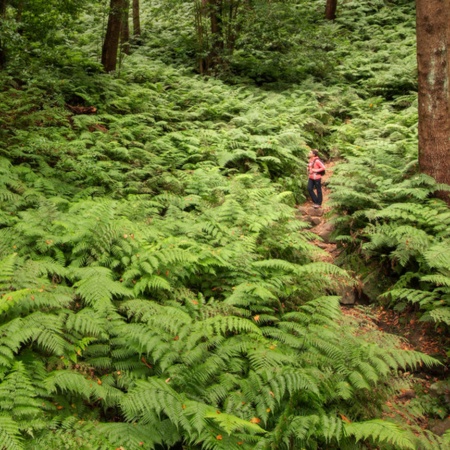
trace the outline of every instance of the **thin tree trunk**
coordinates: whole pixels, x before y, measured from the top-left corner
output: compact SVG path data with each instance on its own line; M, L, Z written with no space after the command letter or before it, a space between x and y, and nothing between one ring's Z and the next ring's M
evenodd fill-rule
M120 37L122 25L123 13L126 0L110 0L110 5L107 28L104 42L102 50L102 57L101 62L106 72L113 72L116 68Z
M226 57L232 55L239 30L235 20L242 0L195 0L196 10L195 22L198 46L199 62L199 72L202 74L211 74L215 68L223 67L226 62Z
M198 46L199 60L198 62L199 66L199 73L203 75L208 74L211 62L210 59L210 53L208 50L208 32L204 24L204 20L210 15L208 14L209 8L209 0L196 0L196 26Z
M211 51L209 56L211 63L211 67L216 66L221 63L223 48L224 50L224 41L222 21L223 7L222 0L209 0L210 16L211 27L212 41L212 46Z
M24 7L24 1L26 0L18 0L16 7L16 20L17 22L21 22L22 20L22 15Z
M121 27L121 35L120 39L121 43L121 52L126 55L130 54L130 38L129 15L129 0L124 0L125 6L123 13Z
M7 54L6 45L4 41L5 40L0 40L0 69L4 68L6 66L7 58ZM0 21L4 21L6 18L6 16L7 0L0 0Z
M241 4L240 0L230 2L229 16L228 20L227 33L225 41L226 41L226 47L228 51L228 55L231 56L234 50L237 37L240 30L240 26L236 22L237 15L240 8Z
M195 0L194 5L195 3L195 25L196 35L198 46L197 52L199 55L204 47L203 19L203 1L199 0ZM201 56L199 56L198 61L198 67L199 73L203 75L205 70L204 65L204 58Z
M432 176L437 182L450 184L450 0L416 0L417 59L418 65L419 101L419 164L421 172ZM450 195L442 191L436 194L446 200L450 206Z
M334 20L336 18L337 0L327 0L326 5L325 15L326 19L330 20Z
M139 0L133 0L132 16L133 22L133 35L134 39L138 41L141 35L140 14L140 9Z

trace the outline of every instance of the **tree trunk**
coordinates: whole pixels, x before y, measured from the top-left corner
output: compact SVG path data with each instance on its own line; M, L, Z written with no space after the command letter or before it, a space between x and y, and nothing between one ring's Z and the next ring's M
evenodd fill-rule
M18 0L16 4L16 22L20 23L22 20L22 16L24 8L24 1L27 1L25 0Z
M197 37L199 45L199 53L205 54L199 60L199 70L201 74L211 73L213 69L221 64L223 55L224 47L223 10L224 7L223 0L199 0L196 4L196 21ZM209 22L209 32L203 22Z
M140 9L139 0L133 0L132 18L133 20L133 36L136 41L138 41L141 35L140 14Z
M222 55L224 47L224 42L222 16L223 12L222 10L223 6L222 4L222 0L209 0L210 16L211 29L212 39L212 46L211 51L209 56L211 63L212 67L219 65L221 63Z
M0 69L4 68L6 66L7 56L7 52L4 40L2 38L0 41ZM0 21L1 21L5 20L6 16L6 14L7 0L0 0Z
M102 50L102 57L101 62L106 72L113 72L116 68L119 44L124 10L126 5L126 0L110 0L110 4L107 29Z
M231 56L234 50L236 41L241 28L240 24L237 23L237 18L238 10L240 10L241 2L240 0L230 1L229 14L226 35L224 39L228 53Z
M121 35L120 39L121 43L121 50L123 54L128 55L130 54L130 38L129 15L129 8L130 4L129 0L124 0L125 5L125 9L123 12L121 27Z
M330 20L334 20L336 18L337 0L327 0L326 4L326 8L325 15L326 19Z
M450 0L416 0L417 59L418 64L419 102L419 164L421 172L432 176L437 182L450 184ZM450 205L450 197L448 193L441 191L436 194Z

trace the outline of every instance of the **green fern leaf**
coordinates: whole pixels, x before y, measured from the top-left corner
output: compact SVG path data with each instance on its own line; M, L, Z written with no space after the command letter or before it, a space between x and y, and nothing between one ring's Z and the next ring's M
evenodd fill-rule
M144 425L133 423L102 423L95 425L92 431L101 435L115 448L121 447L133 449L137 449L141 447L148 448L155 448L156 445L161 445L163 441L163 436L161 431L162 427L155 426L156 424L156 419L152 426ZM172 438L176 436L176 430L172 430L173 433ZM164 436L166 442L171 438L168 436Z
M0 414L0 441L2 445L2 449L7 450L23 450L23 441L20 435L19 430L18 424L8 416L3 415L5 414Z
M0 290L4 290L6 288L5 283L9 282L13 275L16 261L16 255L12 254L7 257L0 260Z
M393 445L398 449L409 449L414 450L416 447L406 432L394 423L383 420L369 420L371 421L361 422L347 423L344 425L345 431L348 434L355 437L356 441L369 439L377 445L389 444Z
M216 411L211 412L207 412L204 417L207 419L211 419L219 425L227 434L231 435L234 431L239 430L246 432L253 433L265 433L266 431L256 424L227 413L223 413Z
M113 296L129 297L133 296L132 292L126 288L119 282L113 281L113 275L110 269L102 267L88 267L90 268L76 269L73 273L82 279L74 284L77 292L89 305L93 306L98 301L104 299L112 300Z

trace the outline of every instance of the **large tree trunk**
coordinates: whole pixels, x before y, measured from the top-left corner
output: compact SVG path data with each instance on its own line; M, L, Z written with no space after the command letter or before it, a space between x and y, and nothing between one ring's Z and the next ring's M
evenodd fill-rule
M432 176L437 182L450 184L450 0L416 0L417 59L418 63L419 101L419 164L421 172ZM437 195L444 199L450 204L450 194L441 191Z
M107 29L102 50L102 57L101 62L106 72L111 72L116 69L119 44L123 18L126 4L126 0L110 0L110 5Z
M334 20L336 18L337 0L327 0L326 5L325 15L326 19L330 20Z
M132 16L133 22L133 36L135 40L139 40L140 34L141 36L140 14L140 9L139 0L133 0Z
M6 66L7 56L7 52L4 40L0 40L0 69L5 67ZM0 21L3 21L6 17L7 0L0 0Z

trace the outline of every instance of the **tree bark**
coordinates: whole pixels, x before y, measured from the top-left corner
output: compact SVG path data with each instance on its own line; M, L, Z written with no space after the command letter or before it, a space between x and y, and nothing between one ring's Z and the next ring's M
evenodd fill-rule
M211 29L212 41L212 46L211 51L209 56L211 63L212 68L213 67L221 63L221 58L224 47L224 42L222 18L223 11L222 10L223 6L222 4L222 0L209 0L210 16Z
M337 0L327 0L326 5L325 15L326 19L330 20L334 20L336 18Z
M4 40L0 40L0 69L2 69L6 66L7 58L7 52ZM6 16L7 0L0 0L0 21L1 21L5 20Z
M432 176L437 182L450 184L450 0L416 0L416 19L419 105L418 109L419 119L419 165L421 172ZM449 193L441 191L436 194L450 205L450 198Z
M140 15L140 9L139 0L133 0L132 16L133 22L133 37L138 41L141 34Z
M195 0L195 23L198 47L199 63L199 72L202 74L212 74L219 68L223 68L227 62L227 57L230 57L233 53L237 37L240 30L237 19L238 12L242 4L242 0Z
M102 57L101 62L106 72L111 72L116 69L118 52L123 18L123 14L126 4L126 0L110 0L110 4L107 29L102 50Z
M123 15L121 25L121 35L120 39L121 43L121 49L122 53L127 55L130 54L130 38L129 15L129 8L130 4L129 0L124 0L125 6L125 10L124 8Z

